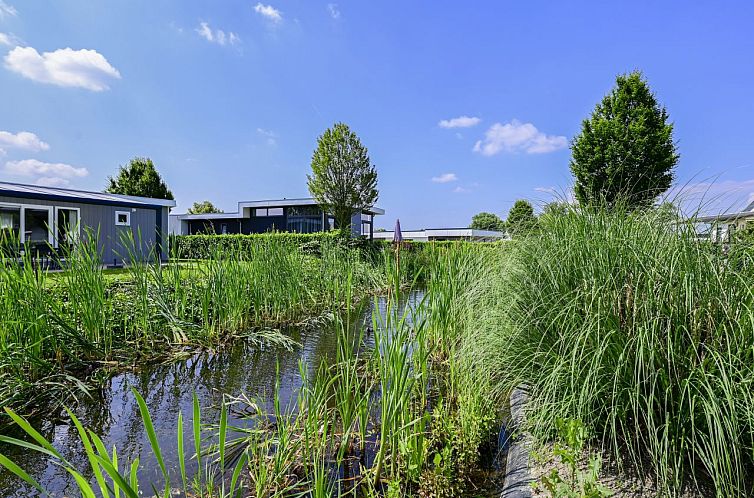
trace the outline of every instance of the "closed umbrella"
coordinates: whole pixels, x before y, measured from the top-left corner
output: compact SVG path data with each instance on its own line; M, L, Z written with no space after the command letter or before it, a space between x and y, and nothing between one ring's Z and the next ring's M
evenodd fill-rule
M399 219L397 219L396 222L394 232L393 242L396 244L400 244L403 240L401 229L401 227Z

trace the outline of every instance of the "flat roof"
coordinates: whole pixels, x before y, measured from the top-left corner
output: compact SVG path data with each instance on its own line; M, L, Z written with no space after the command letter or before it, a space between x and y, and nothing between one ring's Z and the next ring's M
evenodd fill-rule
M241 219L242 215L237 212L230 213L215 213L193 214L183 214L169 215L173 218L184 220L190 220L197 219L201 220L212 219Z
M237 219L244 218L243 214L243 210L247 208L253 209L260 208L290 207L297 206L318 206L318 203L312 198L285 198L281 199L258 200L248 201L242 201L238 203L238 211L230 213L194 214L183 214L177 215L181 220L204 219ZM385 210L377 207L372 207L361 210L367 214L380 215L385 215Z
M144 197L79 190L57 187L52 187L22 184L0 181L0 195L7 193L16 194L13 196L35 198L46 197L61 200L68 200L72 202L82 202L91 201L95 203L122 204L153 206L176 207L176 201L172 200L150 198Z
M702 216L697 217L693 217L692 220L696 222L713 222L718 221L723 222L749 218L754 217L754 211L743 211L745 212L731 213L726 213L718 215Z
M255 208L276 207L307 206L311 205L316 206L319 204L312 198L286 198L282 199L259 200L249 201L243 201L239 202L239 212L242 212L243 208ZM370 207L362 211L370 214L381 215L385 213L383 209L376 207Z
M401 230L402 238L423 237L463 237L486 238L506 238L507 236L504 232L485 230L479 230L468 228L427 228L415 230ZM389 231L374 231L374 238L388 238L392 239L394 235L394 230Z

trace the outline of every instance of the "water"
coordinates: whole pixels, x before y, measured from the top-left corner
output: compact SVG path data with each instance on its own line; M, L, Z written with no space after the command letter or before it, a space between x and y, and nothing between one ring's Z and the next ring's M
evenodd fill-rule
M139 476L142 483L162 483L162 475L149 447L148 439L131 388L135 388L144 398L150 411L166 464L171 472L171 481L179 482L176 429L179 410L183 413L186 448L193 448L191 433L193 393L198 396L202 409L202 422L217 423L224 393L234 396L244 394L250 398L272 399L278 370L280 378L280 399L282 407L292 403L301 384L299 361L303 361L312 373L322 360L334 362L338 335L332 327L287 330L286 333L301 346L290 351L285 348L238 342L221 351L195 354L186 359L168 364L148 365L134 371L116 375L75 408L76 414L84 425L101 437L108 448L117 447L119 461L124 462L140 458ZM40 454L3 444L0 450L27 471L56 497L77 496L75 482L69 474ZM80 470L88 469L89 465L74 427L61 414L34 422L35 427L70 461ZM0 473L0 496L19 498L39 495L3 469ZM361 310L353 326L370 325L374 302ZM412 292L400 306L413 306L421 300L423 292ZM367 328L364 348L374 347L373 336ZM229 422L244 426L244 421L237 420L231 412ZM377 309L384 313L385 299L377 301ZM194 470L187 460L189 473Z

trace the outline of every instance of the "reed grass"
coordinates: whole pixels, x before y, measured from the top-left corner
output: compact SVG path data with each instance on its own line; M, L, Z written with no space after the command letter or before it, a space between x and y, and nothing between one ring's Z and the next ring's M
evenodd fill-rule
M754 469L753 391L754 375L754 297L751 284L751 253L699 241L691 223L672 223L655 211L630 212L618 210L578 210L542 217L540 233L516 242L507 257L498 259L480 284L475 307L478 311L465 351L502 399L516 386L526 386L530 392L529 429L542 440L552 435L556 419L581 419L616 462L656 479L660 495L678 496L687 485L701 490L711 487L716 496L748 496Z
M330 319L343 309L353 306L352 296L367 296L387 284L380 265L376 266L361 257L359 251L343 248L336 240L322 242L320 256L309 255L298 247L272 238L262 239L235 249L216 249L209 260L187 262L174 259L162 264L153 248L144 254L145 244L139 235L124 237L121 243L128 268L117 274L104 270L95 232L87 232L76 245L60 250L60 273L36 268L30 251L20 254L15 244L6 243L0 257L0 407L26 400L30 408L43 390L33 388L42 385L62 387L49 390L53 399L64 400L60 392L76 392L85 385L75 380L81 373L102 362L115 364L138 357L169 354L176 347L215 345L242 335L253 336L256 330L267 330L308 321Z
M302 384L291 406L281 407L278 379L269 414L264 400L250 399L243 395L224 401L216 425L204 426L198 401L194 396L192 433L193 449L184 442L183 414L178 413L178 470L173 474L167 469L149 410L140 395L134 392L151 450L163 476L160 483L140 483L136 470L140 463L119 461L115 447L109 452L93 433L74 422L90 467L86 473L62 460L22 417L8 409L8 413L35 443L0 437L2 442L20 445L52 457L72 474L93 476L91 483L75 478L82 495L88 496L92 482L101 494L115 489L126 497L150 492L158 497L177 490L189 496L233 498L241 488L258 496L457 496L469 487L481 444L488 435L496 413L474 377L478 372L459 354L469 333L470 295L491 253L465 244L430 247L422 252L421 278L402 269L401 254L386 252L377 270L352 251L323 247L322 258L268 247L250 248L247 243L243 253L254 257L223 254L200 264L158 266L145 264L128 270L128 279L142 279L151 299L126 324L138 323L143 312L159 320L201 324L192 333L217 340L228 330L270 320L287 320L292 307L318 305L334 311L331 326L336 327L337 345L334 365L298 363ZM352 329L349 305L361 293L381 284L388 290L385 309L375 304L371 325L375 340L374 348L365 349L365 328ZM419 281L427 281L426 295L411 305L403 305L408 290ZM0 454L0 464L33 486L44 487ZM231 426L229 409L247 419L244 428ZM187 476L186 461L196 459L196 474ZM160 340L160 327L153 327L149 340ZM278 274L263 266L271 260L282 272ZM253 289L252 283L268 290L269 296ZM180 289L178 296L172 299L170 289ZM200 312L190 303L201 303ZM172 279L182 280L178 288Z

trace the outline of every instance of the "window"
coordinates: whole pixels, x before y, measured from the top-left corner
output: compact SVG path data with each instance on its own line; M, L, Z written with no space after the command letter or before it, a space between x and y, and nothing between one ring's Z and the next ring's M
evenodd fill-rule
M321 216L322 212L318 206L293 206L288 208L288 216Z
M321 216L289 216L287 219L287 231L299 233L313 233L322 231L322 217Z
M20 225L21 219L20 215L21 211L20 207L6 207L0 206L0 241L9 239L12 240L18 240L21 228Z
M53 216L54 208L50 206L13 204L0 204L0 239L11 237L22 243L36 246L54 243Z
M279 216L283 216L284 212L282 207L280 208L259 208L255 209L255 215L256 217Z
M79 241L80 235L80 212L78 208L62 208L58 207L56 210L56 241L57 247L71 245Z
M23 213L24 226L23 239L24 243L37 244L52 243L51 237L52 217L52 207L31 207L23 206Z
M130 226L130 211L115 211L115 222L116 226Z
M221 224L221 234L227 234L228 232L228 226L226 223L222 223L224 224Z

